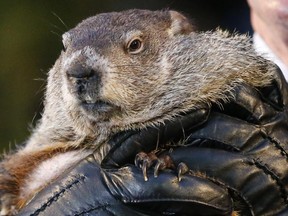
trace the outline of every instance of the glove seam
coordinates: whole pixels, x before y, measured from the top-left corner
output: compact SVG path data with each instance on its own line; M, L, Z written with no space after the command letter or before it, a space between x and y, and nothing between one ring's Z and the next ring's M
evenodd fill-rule
M279 140L275 137L273 137L267 136L268 139L273 143L276 148L280 150L282 155L285 156L286 160L288 160L288 154L282 146Z
M254 160L256 166L264 171L265 174L270 175L272 179L276 181L276 183L280 189L281 195L281 196L284 200L284 202L287 206L288 204L288 193L286 189L285 190L285 186L281 181L280 177L273 170L269 168L269 165L265 164L264 164L260 161ZM284 156L286 158L286 162L288 159L288 155L284 148L282 147L281 143L276 137L270 136L269 137L267 130L266 132L265 128L261 128L261 131L264 137L266 137L270 142L274 144L275 148L277 148L280 152L280 154Z
M183 202L190 202L194 203L201 204L208 206L206 202L200 202L195 199L196 200L186 199L188 198L184 199L182 199L178 198L180 199L170 198L165 198L161 199L156 197L157 198L151 199L153 198L147 199L135 199L128 201L130 202L124 200L123 199L124 203L128 204L131 203L129 204L146 203L158 201L159 202L175 201L178 202L176 201ZM218 205L217 204L213 205L209 205L210 207L214 207L219 210L221 209L222 205Z
M232 187L219 179L208 175L206 174L208 173L204 174L207 179L215 183L228 189L228 191L231 191L241 198L245 203L249 209L251 214L251 215L255 215L251 204L244 194L237 190L237 188ZM192 176L194 176L203 178L204 177L200 174L195 173L190 170L190 174L194 173L193 174Z
M36 210L31 214L29 215L37 215L41 212L46 211L44 210L54 202L57 201L60 196L64 194L67 190L68 189L70 189L76 185L82 182L86 179L86 176L82 175L77 175L79 176L74 176L75 178L72 182L67 185L66 185L58 191L48 198L45 203L42 204L41 207Z
M107 208L111 206L112 205L107 204L106 205L96 206L98 207L93 207L86 209L85 209L80 212L73 214L73 216L79 216L85 214L93 212L91 211L99 210L99 209L108 211L112 215L114 216L115 214L108 210Z
M267 164L263 164L261 161L257 161L257 159L253 159L254 165L258 168L262 170L263 170L264 173L272 178L276 183L276 184L278 187L281 194L281 197L286 205L288 205L287 197L287 192L285 188L285 185L281 182L279 177L276 173L271 170Z

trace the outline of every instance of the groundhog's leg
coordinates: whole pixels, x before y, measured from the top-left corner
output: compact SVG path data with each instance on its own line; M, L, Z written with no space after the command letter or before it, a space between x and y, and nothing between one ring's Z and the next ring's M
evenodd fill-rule
M4 160L1 164L0 179L0 210L0 215L14 215L16 214L16 210L17 196L19 192L19 183L13 174L8 171L5 167L12 162L8 160ZM9 158L13 160L13 156ZM15 168L18 164L14 164Z
M73 150L73 148L68 148L62 143L56 143L52 145L41 149L33 151L27 151L21 150L14 154L6 155L4 160L0 164L0 200L1 208L0 215L14 215L21 206L25 204L25 203L29 197L20 197L20 192L26 184L29 176L42 162L52 158L57 155ZM29 191L32 195L35 191Z

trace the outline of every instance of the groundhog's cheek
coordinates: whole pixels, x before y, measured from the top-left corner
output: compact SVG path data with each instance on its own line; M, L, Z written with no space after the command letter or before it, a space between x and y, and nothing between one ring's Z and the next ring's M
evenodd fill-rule
M125 105L131 96L130 95L127 89L124 88L118 83L113 82L108 85L103 86L101 93L101 98L102 96L103 100L107 101L117 106L121 107L125 107Z
M154 97L155 92L157 92L158 81L159 75L151 76L150 72L144 71L139 72L135 71L132 73L127 70L125 71L112 72L108 71L102 78L102 84L100 96L103 100L121 108L122 111L127 113L132 112L137 112L142 111L146 107L150 106L151 101Z
M104 74L102 78L101 84L102 84L100 91L100 97L104 100L116 105L120 106L128 95L126 92L127 92L126 84L126 81L123 81L117 74L108 71L108 73Z

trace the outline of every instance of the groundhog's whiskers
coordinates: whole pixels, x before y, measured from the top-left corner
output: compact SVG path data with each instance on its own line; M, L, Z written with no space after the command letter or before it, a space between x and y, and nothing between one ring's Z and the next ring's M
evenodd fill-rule
M104 146L115 133L129 129L135 129L139 130L151 126L158 126L168 120L175 120L184 112L188 112L195 108L214 103L221 104L233 97L233 89L244 82L254 86L262 86L270 82L275 69L271 63L256 55L252 45L247 37L220 31L210 32L192 32L194 28L187 18L178 12L166 10L161 11L129 10L124 12L104 13L85 20L62 36L64 49L53 67L49 72L45 99L43 116L24 147L4 159L1 164L0 175L6 178L0 178L0 201L6 199L2 208L6 209L8 215L12 215L19 199L28 200L38 191L66 170L67 166L71 166L71 162L63 161L57 165L57 170L42 178L40 174L46 173L51 169L43 169L41 164L45 162L47 153L51 159L58 154L70 153L71 149L76 150L76 155L84 150L97 151L99 146ZM29 158L35 154L40 161L26 164L24 160L19 159L19 155ZM105 155L101 153L98 159L99 164ZM187 139L182 125L183 141ZM159 149L159 136L154 146ZM74 159L75 164L85 157ZM17 191L11 189L11 185L16 185ZM15 170L21 170L21 173L13 174ZM61 152L55 151L55 147L60 148Z

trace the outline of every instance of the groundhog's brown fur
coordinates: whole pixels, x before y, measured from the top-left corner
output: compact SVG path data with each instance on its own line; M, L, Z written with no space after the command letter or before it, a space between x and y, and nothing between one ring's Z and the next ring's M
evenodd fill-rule
M82 148L102 148L112 135L120 131L133 128L141 128L161 123L166 119L174 118L178 114L206 104L219 103L233 98L233 88L237 85L244 83L255 86L267 85L273 75L274 66L264 59L256 55L247 36L232 34L218 30L214 32L194 32L191 23L182 15L174 11L161 11L129 10L124 12L100 14L85 20L73 29L63 35L63 42L65 49L49 72L43 117L25 146L19 149L17 153L6 156L2 163L2 172L0 182L0 188L2 192L2 208L11 209L19 200L19 194L23 185L23 180L41 161L67 150ZM28 163L30 168L23 168L21 164L26 161L28 156L38 161L34 163ZM52 155L47 153L47 158L42 155L43 149L51 149ZM99 155L99 162L104 157L105 151ZM21 162L19 156L24 154L26 159ZM4 197L12 197L11 200Z

